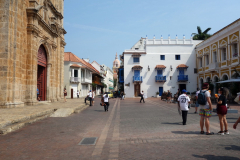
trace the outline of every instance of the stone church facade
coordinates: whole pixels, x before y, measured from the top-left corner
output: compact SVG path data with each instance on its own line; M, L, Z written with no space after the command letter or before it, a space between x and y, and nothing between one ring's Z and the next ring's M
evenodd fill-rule
M30 105L34 105L38 103L37 98L37 87L39 90L39 96L42 101L52 101L60 100L63 96L63 88L64 76L63 72L64 62L64 47L66 44L64 39L64 35L66 32L63 27L63 14L64 0L0 0L0 108L24 106L25 104Z

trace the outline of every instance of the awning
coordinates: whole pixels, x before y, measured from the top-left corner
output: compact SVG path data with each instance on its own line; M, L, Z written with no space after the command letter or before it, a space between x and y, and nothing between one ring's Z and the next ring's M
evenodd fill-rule
M240 82L240 78L236 79L232 79L218 82L215 83L225 83L236 82Z
M143 67L139 65L136 65L131 68L133 69L142 69Z
M178 69L181 68L179 69L184 69L188 68L188 66L184 64L181 64L176 67Z
M109 89L115 89L113 87L109 87Z
M161 65L156 65L155 69L165 69L166 67L167 66Z

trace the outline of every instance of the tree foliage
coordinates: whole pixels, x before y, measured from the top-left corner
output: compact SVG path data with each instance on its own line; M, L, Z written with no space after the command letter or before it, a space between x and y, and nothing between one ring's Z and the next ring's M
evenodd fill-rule
M197 26L197 29L198 33L192 33L193 37L193 40L205 40L210 37L212 37L210 36L212 35L207 33L211 30L211 28L207 28L203 33L202 31L200 27L201 26Z

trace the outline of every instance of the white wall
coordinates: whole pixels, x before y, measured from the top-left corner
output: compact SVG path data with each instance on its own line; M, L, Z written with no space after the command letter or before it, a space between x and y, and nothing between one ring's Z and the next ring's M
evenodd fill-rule
M134 65L139 65L143 67L140 72L140 76L142 76L143 81L140 86L140 90L142 90L146 93L148 97L156 96L156 92L159 92L159 87L163 87L163 91L169 90L174 94L176 93L179 87L179 84L186 84L186 91L192 92L196 90L197 86L197 74L194 74L194 68L196 68L196 58L194 49L196 45L202 41L193 41L192 44L152 44L146 45L146 54L141 54L140 61L139 63L134 63L133 60L132 54L124 54L124 83L124 90L126 94L126 97L134 97L134 85L133 81L134 71L131 70ZM179 72L176 68L179 64L184 64L188 66L188 70L184 70L184 75L188 75L188 82L178 82L178 78ZM155 82L155 76L157 75L157 71L155 69L156 65L164 65L167 67L163 71L163 76L166 76L166 82ZM127 50L124 52L138 52L141 50ZM175 55L179 55L181 56L180 60L175 60ZM160 60L160 55L165 55L165 60ZM125 86L125 85L130 83L130 86ZM172 65L172 70L171 72L170 65ZM150 67L150 71L148 71L148 66ZM173 78L170 80L170 76Z

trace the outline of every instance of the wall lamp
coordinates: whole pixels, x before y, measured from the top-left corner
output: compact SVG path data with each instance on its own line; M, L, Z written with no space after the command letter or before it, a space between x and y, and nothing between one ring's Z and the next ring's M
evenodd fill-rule
M170 65L170 68L172 72L172 65Z
M150 71L150 68L148 64L148 71Z

